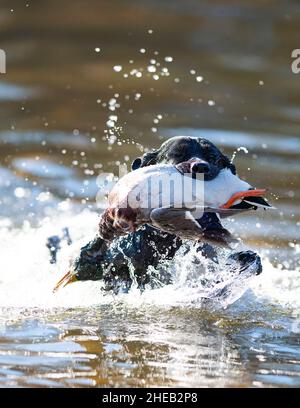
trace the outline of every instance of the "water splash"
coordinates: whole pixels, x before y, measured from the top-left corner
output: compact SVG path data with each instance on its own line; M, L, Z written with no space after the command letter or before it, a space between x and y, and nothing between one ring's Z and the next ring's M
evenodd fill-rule
M230 162L230 163L234 163L233 162L238 152L242 151L246 154L250 153L249 152L247 148L242 146L238 148L233 152Z
M2 243L0 251L0 308L15 307L49 308L58 307L64 308L97 305L110 303L116 300L116 296L101 291L102 286L101 282L77 282L53 295L52 290L58 280L69 268L70 260L77 256L80 247L93 237L96 232L98 216L95 212L85 211L77 215L69 214L57 215L55 219L44 219L38 228L33 228L27 223L20 229L13 229L5 222L1 223L0 237ZM220 264L218 268L213 270L205 259L201 259L201 265L192 262L197 254L199 260L199 256L193 248L189 254L184 256L184 247L177 254L173 262L169 265L174 275L174 284L151 290L147 288L142 294L137 288L133 287L128 294L119 294L117 299L133 307L143 304L148 304L170 306L186 306L201 307L208 304L213 307L227 307L238 300L250 287L258 300L267 299L285 305L291 306L295 309L300 308L300 276L298 271L294 270L283 271L273 266L266 257L263 263L264 271L260 277L253 277L250 269L248 274L242 275L237 279L234 265L230 266L226 262L227 257L220 257ZM58 263L54 265L49 264L49 252L45 245L47 237L54 234L67 225L75 244L68 246L66 242L62 244L62 248L58 256ZM223 295L225 289L226 296Z

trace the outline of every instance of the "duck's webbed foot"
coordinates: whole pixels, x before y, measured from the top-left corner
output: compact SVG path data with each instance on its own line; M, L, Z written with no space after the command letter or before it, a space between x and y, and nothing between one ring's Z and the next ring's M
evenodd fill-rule
M191 211L180 208L164 207L152 210L150 216L153 226L163 230L169 233L177 235L182 238L208 242L218 246L227 247L232 243L237 242L237 240L231 235L229 231L223 228L221 224L215 226L211 226L211 228L206 228L199 223L193 216Z
M65 240L67 241L67 245L71 245L72 244L72 240L70 236L69 230L67 227L63 228L62 233L61 235L56 235L52 236L47 239L46 245L50 252L50 263L54 265L57 261L57 255L61 248L61 243L64 239Z
M50 252L50 262L51 264L55 264L57 261L57 254L60 249L61 249L60 242L61 244L61 240L59 236L52 236L47 239L46 245Z

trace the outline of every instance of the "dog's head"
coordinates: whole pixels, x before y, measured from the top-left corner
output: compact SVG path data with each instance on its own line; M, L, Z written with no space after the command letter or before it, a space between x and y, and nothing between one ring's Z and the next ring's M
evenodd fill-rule
M192 157L201 160L201 164L197 170L198 173L203 173L206 180L211 180L215 178L223 168L229 168L233 174L236 174L236 170L234 165L230 161L213 143L204 138L196 137L178 136L170 139L163 143L159 149L148 152L133 161L132 166L132 170L142 167L162 163L173 164L175 165L190 160Z

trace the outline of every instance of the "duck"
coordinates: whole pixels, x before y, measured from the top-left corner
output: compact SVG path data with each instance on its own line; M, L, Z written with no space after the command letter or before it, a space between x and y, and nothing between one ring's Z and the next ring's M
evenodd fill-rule
M214 179L208 181L204 179L202 169L198 172L203 163L198 158L193 158L187 161L176 165L164 164L157 164L140 168L123 176L112 189L108 197L108 207L101 216L99 227L99 234L105 240L110 241L118 236L134 232L142 226L148 224L169 233L175 234L184 239L200 239L203 232L195 219L205 212L212 212L224 217L230 214L242 212L254 205L266 208L271 206L263 199L266 189L256 189L247 182L241 179L226 168L222 169Z

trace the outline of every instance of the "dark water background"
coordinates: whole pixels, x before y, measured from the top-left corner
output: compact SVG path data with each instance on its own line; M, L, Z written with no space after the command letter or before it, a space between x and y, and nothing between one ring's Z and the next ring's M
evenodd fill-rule
M7 73L0 76L0 233L3 244L0 254L0 386L138 386L167 385L206 386L300 386L300 345L297 319L300 315L299 234L300 204L300 76L291 72L291 51L299 47L300 4L296 1L203 1L187 0L180 2L166 0L112 1L2 0L0 7L0 47L7 52ZM55 281L61 272L49 267L44 241L48 231L73 222L72 235L82 239L96 229L95 196L97 192L96 178L101 171L117 172L118 164L128 163L147 149L157 146L170 135L206 136L230 155L239 147L245 147L249 153L240 150L235 160L240 175L256 186L268 188L270 201L277 207L277 211L246 214L236 219L229 227L244 239L245 245L260 252L264 258L264 274L239 301L225 310L205 311L194 306L173 302L177 294L166 292L169 301L164 305L159 294L150 294L151 304L136 304L132 297L100 301L101 291L88 287L66 290L66 299L55 302L45 276ZM50 293L43 304L38 295L42 289ZM89 306L89 289L95 297Z

